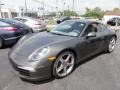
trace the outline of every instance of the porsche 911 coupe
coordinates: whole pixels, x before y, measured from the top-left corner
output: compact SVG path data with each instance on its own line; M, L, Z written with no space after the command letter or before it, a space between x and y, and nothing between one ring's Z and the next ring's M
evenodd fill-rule
M30 80L34 81L47 79L51 77L60 78L66 77L68 75L73 71L77 63L78 63L96 54L104 51L109 53L113 51L114 50L117 38L115 31L112 30L106 26L99 22L79 20L69 20L61 23L52 30L47 32L47 31L35 34L27 35L20 39L18 43L10 50L9 55L10 62L14 72L20 77L24 79Z

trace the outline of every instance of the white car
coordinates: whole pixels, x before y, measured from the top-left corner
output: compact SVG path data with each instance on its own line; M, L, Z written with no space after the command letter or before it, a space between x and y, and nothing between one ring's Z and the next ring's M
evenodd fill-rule
M44 21L35 19L30 17L15 17L14 19L22 22L27 25L33 29L33 32L39 32L45 30L46 30L46 25Z

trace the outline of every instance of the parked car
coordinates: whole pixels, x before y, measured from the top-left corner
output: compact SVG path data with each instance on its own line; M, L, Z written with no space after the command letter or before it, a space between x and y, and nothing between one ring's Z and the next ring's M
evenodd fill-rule
M115 18L111 18L111 19L107 21L107 24L112 26L116 26L116 22L119 27L120 25L120 18L118 17L113 17Z
M22 23L12 19L0 19L0 48L1 48L7 45L12 45L16 43L19 39L20 38L24 35L25 35L32 32L32 29L24 24L22 24Z
M29 17L15 17L14 19L22 22L27 25L33 29L33 32L37 32L41 31L46 30L46 25L44 21L43 20L39 20Z
M74 69L77 63L78 63L96 54L104 51L109 53L113 51L116 43L117 37L114 30L109 29L108 27L104 25L99 22L93 21L69 20L63 22L49 32L45 32L39 33L36 34L31 36L31 35L24 36L12 49L9 53L9 58L14 70L13 70L19 77L30 80L40 80L47 79L53 76L56 78L61 78L65 77L71 73Z
M58 20L57 19L57 24L59 24L64 21L72 19L70 17L66 16L64 17L63 17Z

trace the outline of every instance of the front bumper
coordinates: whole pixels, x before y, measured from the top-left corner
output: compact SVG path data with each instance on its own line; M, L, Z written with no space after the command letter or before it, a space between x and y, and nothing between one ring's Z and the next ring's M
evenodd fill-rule
M18 36L16 37L8 38L4 38L4 45L11 45L16 43L22 36Z
M12 66L12 70L15 74L21 78L32 81L36 81L48 79L52 77L51 73L51 69L52 61L50 66L43 66L36 69L35 69L31 67L20 66L15 63L10 59L10 62Z

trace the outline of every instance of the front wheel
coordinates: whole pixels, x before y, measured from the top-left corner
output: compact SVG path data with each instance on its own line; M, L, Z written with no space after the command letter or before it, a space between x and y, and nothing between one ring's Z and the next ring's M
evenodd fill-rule
M116 41L115 37L112 37L109 42L107 51L108 53L112 52L115 48Z
M75 56L73 52L69 51L64 51L66 52L62 52L58 57L55 62L53 66L53 76L55 76L57 78L61 78L65 77L70 74L73 70L75 65Z
M1 37L0 39L0 48L4 47L3 46L3 41Z

